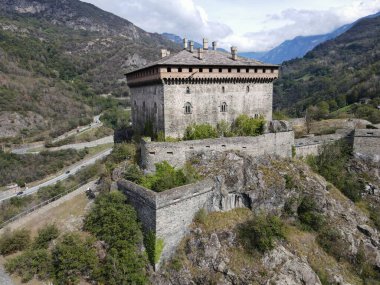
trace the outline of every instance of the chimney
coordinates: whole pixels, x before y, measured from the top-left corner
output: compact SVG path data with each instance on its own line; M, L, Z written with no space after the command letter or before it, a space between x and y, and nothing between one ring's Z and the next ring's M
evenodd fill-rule
M201 61L203 58L203 50L204 49L200 48L198 50L198 57Z
M161 49L161 58L163 58L167 56L167 50L165 49Z
M183 47L186 51L188 44L187 39L185 38L183 38Z
M237 47L233 47L235 46L231 47L231 52L232 58L233 60L237 60Z
M203 48L204 50L208 50L208 39L207 38L203 38Z
M217 48L217 43L218 42L214 41L213 40L212 45L213 50L216 50Z
M189 42L190 48L189 46L189 51L192 52L194 51L194 42L192 41Z

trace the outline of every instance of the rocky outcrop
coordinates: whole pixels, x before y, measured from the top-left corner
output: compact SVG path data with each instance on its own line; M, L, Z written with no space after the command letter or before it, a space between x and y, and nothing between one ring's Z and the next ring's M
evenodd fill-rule
M367 216L322 177L312 172L304 162L287 159L280 159L268 156L255 158L236 152L221 153L213 152L199 154L196 166L203 175L215 177L215 187L211 199L212 211L226 211L236 208L247 208L255 212L266 212L284 216L285 211L289 220L297 220L297 209L303 199L315 201L316 210L324 219L331 229L339 233L341 250L347 260L355 260L360 251L364 253L366 261L372 266L380 269L380 236ZM234 229L219 231L215 231L209 234L203 233L199 228L192 231L184 247L187 263L179 272L171 271L164 267L163 272L156 274L158 284L205 284L212 280L219 284L252 284L252 280L256 280L260 284L321 284L319 278L307 259L301 252L295 251L289 243L278 243L274 249L263 256L255 258L255 264L237 270L234 257L230 254L240 248ZM331 284L350 284L347 275L341 274L341 268L337 265L332 265L326 270L327 278ZM162 279L164 274L170 274L170 280ZM263 267L266 272L266 276L259 275ZM319 248L314 254L319 254L324 249Z

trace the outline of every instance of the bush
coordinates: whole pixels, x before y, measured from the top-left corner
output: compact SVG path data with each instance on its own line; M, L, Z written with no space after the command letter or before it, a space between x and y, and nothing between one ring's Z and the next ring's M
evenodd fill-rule
M234 135L231 130L231 126L227 121L223 120L217 124L217 132L219 137L232 137Z
M143 171L141 171L138 165L134 164L131 164L127 166L125 170L124 178L128 180L136 183L140 183L143 176Z
M84 228L95 235L100 240L107 242L107 252L106 259L101 271L100 283L115 284L146 284L145 272L146 260L139 251L142 244L143 238L139 223L137 221L137 215L133 207L127 204L125 195L119 192L111 192L97 197L94 206L85 219Z
M195 213L194 221L199 224L204 224L206 221L207 217L207 213L205 209L204 208L200 208L202 209L198 210L196 214Z
M65 234L57 244L52 253L54 272L55 278L58 284L75 284L79 283L80 277L94 277L98 266L98 260L95 248L93 246L94 239L88 238L84 240L77 234L70 233L69 234Z
M27 282L36 277L39 279L43 280L50 279L53 271L51 255L48 250L44 249L39 249L35 250L28 250L24 252L20 255L16 257L10 259L6 261L5 265L5 269L11 274L16 274L21 277L22 282Z
M145 246L148 257L149 260L152 265L154 265L158 263L164 246L164 241L161 239L157 239L155 234L153 231L149 231L145 236L144 241Z
M206 124L198 124L200 125L194 124L190 125L186 128L184 136L184 140L195 140L211 138L217 138L218 136L216 129L209 124L205 123Z
M6 255L22 250L26 249L30 244L30 231L29 231L25 229L20 229L22 230L16 230L12 232L6 232L0 239L0 253L4 255Z
M263 117L257 118L257 119L250 117L245 114L243 114L238 116L232 125L232 131L235 135L240 136L255 136L263 134L265 125L265 121Z
M361 193L364 189L364 185L356 174L350 173L346 170L346 165L351 155L351 150L349 144L342 140L332 144L324 145L318 156L314 157L310 156L307 158L307 162L312 168L312 169L320 174L328 181L336 186L344 194L353 201L356 202L361 199Z
M48 247L50 242L55 239L59 236L59 232L58 228L54 225L49 225L43 228L38 231L38 235L35 239L33 243L33 248L38 249L43 249Z
M275 239L280 238L284 238L284 227L282 222L279 217L271 215L260 214L257 215L251 220L242 225L239 230L239 237L244 246L249 250L255 249L261 252L265 252L274 248L274 243Z
M343 260L344 259L348 259L348 256L346 254L348 247L349 249L349 244L346 243L342 237L340 233L336 230L327 226L324 226L320 231L320 232L317 237L317 240L320 245L325 251L333 256L339 261Z
M321 228L324 224L324 220L323 216L319 213L317 212L316 203L312 198L308 197L304 197L301 202L297 209L297 213L300 221L307 230L313 229L313 230L317 231L321 229Z
M194 182L199 178L198 174L193 167L187 164L186 170L180 169L176 169L172 166L166 161L155 164L156 168L156 173L148 175L142 177L140 183L143 186L154 191L159 192Z

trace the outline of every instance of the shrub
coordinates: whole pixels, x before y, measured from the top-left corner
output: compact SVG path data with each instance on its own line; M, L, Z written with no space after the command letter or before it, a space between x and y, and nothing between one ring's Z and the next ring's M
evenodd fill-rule
M216 129L209 124L205 123L206 124L194 124L190 125L186 128L184 136L184 140L195 140L211 138L217 138L218 136Z
M318 242L325 251L333 256L339 261L343 259L347 259L347 257L346 253L349 246L344 240L339 232L336 230L327 226L326 226L321 229L319 235L318 233L317 240Z
M10 254L18 251L26 249L30 244L30 231L29 231L25 229L20 229L22 230L16 230L12 232L6 232L0 239L0 253L4 255Z
M55 239L59 236L59 232L58 228L54 225L49 225L43 228L38 231L38 235L35 239L33 243L33 248L38 249L40 249L47 248L50 242Z
M159 238L157 239L155 234L153 231L149 231L145 236L144 241L145 246L148 257L149 260L152 265L154 265L158 263L164 246L164 242L163 240Z
M113 284L146 284L146 279L145 274L146 260L139 251L141 247L143 238L139 223L137 221L137 215L133 207L127 204L125 195L119 192L111 192L97 197L94 206L85 219L84 228L95 235L100 240L107 242L107 253L104 264L101 271L100 283Z
M242 225L239 230L239 237L244 246L249 250L257 249L258 251L263 252L270 250L274 248L274 240L278 238L284 238L284 227L282 222L279 217L271 215L258 214L251 220Z
M238 116L232 125L232 131L235 135L240 136L255 136L263 134L264 130L265 122L264 118L262 117L256 119L248 116L249 115L243 114Z
M309 197L304 197L301 202L297 209L297 213L300 221L306 229L310 230L311 229L319 231L324 224L324 220L323 216L319 213L317 211L316 204L315 200Z
M27 282L36 277L39 279L45 280L51 278L53 270L51 256L48 250L44 249L39 249L35 250L28 250L24 252L20 255L16 257L10 259L6 261L5 265L5 269L11 274L16 274L22 278L22 282Z
M205 209L204 208L200 208L202 209L199 209L195 215L194 220L196 223L200 224L204 224L206 221L207 217L207 213Z
M231 130L231 126L227 121L223 120L219 122L218 121L217 128L217 132L219 137L232 137L234 135Z
M125 170L124 178L128 180L139 184L143 176L143 171L141 171L137 164L131 164L127 166Z
M156 168L156 173L148 175L142 177L140 183L143 186L149 189L159 192L194 182L199 178L198 174L192 166L188 164L185 169L176 169L172 166L166 161L155 164Z
M54 272L55 278L58 284L77 284L82 276L90 277L95 275L98 264L98 260L95 248L93 246L94 239L88 238L84 240L77 234L70 233L64 235L60 241L57 244L52 253Z

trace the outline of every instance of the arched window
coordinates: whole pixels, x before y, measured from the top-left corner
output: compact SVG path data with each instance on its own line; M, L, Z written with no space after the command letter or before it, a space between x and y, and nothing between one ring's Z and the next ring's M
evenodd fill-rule
M249 93L250 89L248 85L246 88L246 92Z
M192 112L192 106L190 102L186 102L184 106L184 110L185 114L191 114Z
M186 94L190 94L190 87L186 87Z
M227 112L227 106L226 102L223 102L220 107L220 111L223 112Z
M222 89L222 93L225 93L225 87L223 85Z

